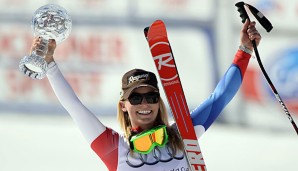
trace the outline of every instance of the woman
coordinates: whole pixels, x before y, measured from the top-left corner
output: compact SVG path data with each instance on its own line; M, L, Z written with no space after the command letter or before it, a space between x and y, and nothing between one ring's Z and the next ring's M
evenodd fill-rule
M140 69L136 69L129 71L123 75L122 82L122 91L118 106L118 119L124 134L118 133L107 127L100 122L97 117L86 108L77 97L72 89L63 76L55 62L53 57L56 46L55 40L50 40L46 57L49 67L47 74L48 79L56 95L61 103L71 116L82 132L91 147L111 171L125 171L164 170L168 171L175 170L190 170L183 149L183 144L180 138L175 125L168 122L168 115L164 104L159 94L159 90L156 77L154 73ZM231 100L238 90L240 86L253 50L251 40L256 40L257 46L262 38L255 27L255 22L246 21L240 33L240 47L236 54L232 64L218 84L213 93L199 106L195 110L191 112L191 116L198 138L207 130L230 100ZM31 52L41 46L41 38L35 38L31 48Z

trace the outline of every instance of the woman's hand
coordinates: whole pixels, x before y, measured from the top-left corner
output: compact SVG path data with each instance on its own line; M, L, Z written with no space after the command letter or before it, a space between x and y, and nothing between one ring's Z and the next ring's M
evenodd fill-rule
M46 51L45 58L46 62L49 63L53 61L54 61L54 52L56 48L56 43L54 39L50 39L48 42L47 53ZM37 54L42 53L38 50L44 49L45 43L41 37L38 37L34 38L30 51L30 55L33 51L36 51Z
M241 44L252 51L253 51L253 46L251 42L253 40L255 40L257 47L259 44L261 39L261 35L260 34L257 30L255 26L256 24L256 22L252 21L253 22L249 22L248 19L247 19L244 24L240 34L240 38Z

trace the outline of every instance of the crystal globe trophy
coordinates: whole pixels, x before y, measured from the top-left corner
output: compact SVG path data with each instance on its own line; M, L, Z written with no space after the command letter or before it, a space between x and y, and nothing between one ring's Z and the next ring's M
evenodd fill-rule
M67 12L64 8L58 5L54 4L47 4L37 9L32 17L31 26L35 37L39 36L42 40L41 45L38 49L33 50L31 54L22 58L19 64L20 71L34 79L43 79L46 75L48 69L48 65L45 60L45 56L47 52L47 50L49 39L55 39L56 43L58 44L65 40L69 35L71 31L72 26L72 22L70 17Z

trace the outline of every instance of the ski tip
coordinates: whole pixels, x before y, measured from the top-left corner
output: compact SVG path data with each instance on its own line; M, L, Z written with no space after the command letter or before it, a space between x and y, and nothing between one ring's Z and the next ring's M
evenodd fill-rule
M148 41L152 39L154 37L167 37L167 33L165 23L161 20L155 20L151 25L149 30L148 28L147 34L146 36Z
M161 20L156 20L151 24L151 28L153 26L161 26L165 27L165 23Z
M159 19L154 22L155 23L165 23L161 20Z

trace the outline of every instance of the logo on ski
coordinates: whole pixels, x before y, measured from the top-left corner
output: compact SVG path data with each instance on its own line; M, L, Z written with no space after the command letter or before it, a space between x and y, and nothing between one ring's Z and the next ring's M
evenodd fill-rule
M174 60L172 53L164 52L160 52L161 48L162 49L170 50L170 46L168 42L158 42L154 44L150 47L150 48L152 52L157 52L158 55L153 56L156 66L158 70L162 70L165 67L167 67L166 70L171 70L169 69L176 70L176 68ZM176 71L174 72L161 72L165 74L160 75L160 77L161 81L166 82L162 85L167 86L180 83L177 74L173 75L169 75L172 73L176 73ZM159 47L161 46L166 46L164 47ZM154 48L157 47L158 45L158 48Z

